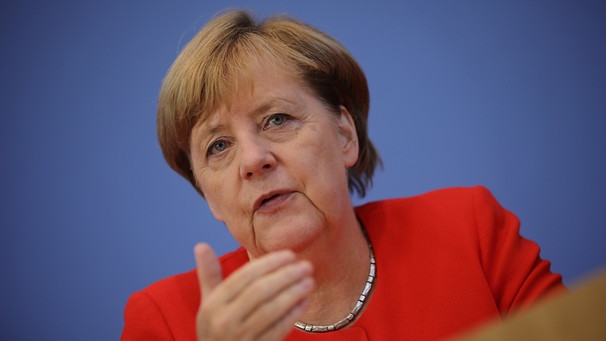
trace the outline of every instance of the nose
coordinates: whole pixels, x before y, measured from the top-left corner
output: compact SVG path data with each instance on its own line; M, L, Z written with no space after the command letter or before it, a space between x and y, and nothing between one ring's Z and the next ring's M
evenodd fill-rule
M240 176L244 179L249 180L263 177L270 171L275 168L276 160L269 147L269 142L264 140L257 136L250 136L240 141Z

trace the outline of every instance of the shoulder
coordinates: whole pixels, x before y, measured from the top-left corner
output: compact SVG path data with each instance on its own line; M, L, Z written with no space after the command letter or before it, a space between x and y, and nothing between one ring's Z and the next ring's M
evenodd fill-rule
M360 216L371 216L381 214L396 214L400 216L421 216L438 212L445 214L451 213L456 214L473 210L474 206L498 206L497 201L489 190L482 186L475 186L473 187L453 187L440 189L409 197L395 198L378 201L370 202L356 208L356 213Z
M163 334L168 339L190 339L195 333L194 321L200 302L201 297L196 269L162 279L131 295L125 307L125 324L122 336L123 340L134 340L156 338ZM220 261L224 276L228 276L236 269L249 260L245 249L241 248L220 257Z
M121 340L160 339L175 339L180 335L195 335L195 329L186 321L192 321L197 311L200 297L195 269L187 272L165 278L154 283L143 289L132 294L128 300L124 312L124 327Z
M172 296L189 297L196 296L199 301L199 286L196 271L197 270L193 269L186 272L174 275L160 280L141 290L154 299L165 299L173 303L177 297L170 297ZM228 253L219 258L224 276L224 278L248 261L248 257L243 247Z
M193 313L197 311L200 300L200 293L198 280L196 270L193 269L186 272L174 275L160 280L148 286L134 295L135 296L144 297L156 306L161 310L171 309L173 307ZM229 275L243 264L248 261L248 257L243 247L219 257L224 277Z
M480 185L473 187L458 187L439 189L415 196L390 199L368 203L362 206L356 207L356 214L366 229L373 242L390 244L395 243L403 245L423 245L427 247L434 246L438 248L475 249L478 242L478 218L483 217L488 220L502 215L500 206L489 191Z

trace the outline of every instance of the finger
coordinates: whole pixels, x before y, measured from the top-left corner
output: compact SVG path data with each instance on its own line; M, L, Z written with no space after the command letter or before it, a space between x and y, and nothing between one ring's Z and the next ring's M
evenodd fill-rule
M248 287L255 281L263 277L296 261L296 257L292 251L278 251L263 256L250 262L226 278L218 290L221 290L221 295L223 303L228 303L234 300Z
M307 262L296 262L296 255L291 251L282 251L269 254L254 260L248 263L214 286L203 284L202 292L206 286L213 289L203 297L198 316L197 328L199 335L207 337L220 335L227 340L232 336L238 339L246 340L246 335L251 336L257 335L267 328L267 321L261 326L255 326L251 328L243 328L242 323L260 303L258 297L255 301L256 294L254 290L248 290L248 294L241 293L249 288L252 283L261 283L251 286L264 289L268 276L273 283L271 287L278 287L277 291L283 290L284 285L277 284L279 277L286 277L281 282L290 283L303 276L311 273L311 264ZM203 244L195 247L196 259L199 264L200 282L205 283L204 259L210 258L204 254L211 249ZM297 276L292 276L298 272L293 268L295 264L299 264L301 274ZM272 316L272 321L281 318L278 316ZM265 295L273 296L274 292Z
M272 299L259 306L257 310L244 323L244 328L254 328L260 331L257 335L258 339L281 339L292 329L293 325L304 312L308 305L308 301L307 297L313 288L314 282L311 276L306 276L280 292Z
M222 282L222 270L216 255L210 246L204 243L199 243L193 248L197 266L197 273L202 297L208 297L213 290Z
M303 261L288 264L252 282L245 288L242 291L238 298L238 306L240 310L252 314L259 314L258 309L263 306L268 306L268 303L278 304L282 302L276 300L279 295L290 288L298 285L307 278L311 280L312 268L311 262ZM268 310L262 311L262 320L270 316L273 321L276 314L282 314L284 309L275 310L270 306ZM242 318L246 319L247 315Z
M271 327L266 329L262 334L259 335L254 339L259 340L282 340L291 332L296 321L298 321L307 308L309 304L309 300L306 298L297 303L291 310L278 321L274 323Z

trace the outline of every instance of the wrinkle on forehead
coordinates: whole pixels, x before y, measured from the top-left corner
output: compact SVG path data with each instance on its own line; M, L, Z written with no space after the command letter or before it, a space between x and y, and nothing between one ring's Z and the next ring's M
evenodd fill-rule
M254 94L255 89L255 85L261 77L270 73L275 74L280 74L291 75L295 77L299 74L294 67L285 67L283 62L279 62L277 56L269 57L266 56L260 57L255 53L245 60L241 60L236 63L225 65L222 81L216 85L215 97L208 99L207 107L202 109L194 128L204 124L215 114L231 112L233 106L236 101Z

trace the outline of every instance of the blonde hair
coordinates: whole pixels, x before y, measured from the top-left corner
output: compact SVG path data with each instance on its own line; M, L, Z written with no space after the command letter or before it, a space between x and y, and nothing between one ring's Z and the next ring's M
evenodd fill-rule
M367 122L369 107L369 93L366 78L361 68L348 51L336 40L312 27L286 16L269 17L258 24L246 11L231 11L217 17L205 25L184 48L172 65L164 78L159 96L157 119L158 138L164 156L170 167L184 177L203 195L196 183L190 161L190 133L198 122L205 119L220 104L228 103L235 91L234 86L237 77L250 77L247 72L251 63L257 62L259 58L284 68L299 77L326 105L329 110L338 113L341 104L351 113L355 124L359 142L359 155L357 163L348 170L348 184L350 192L357 192L361 198L365 196L367 187L371 186L375 168L381 161L377 151L368 137Z

